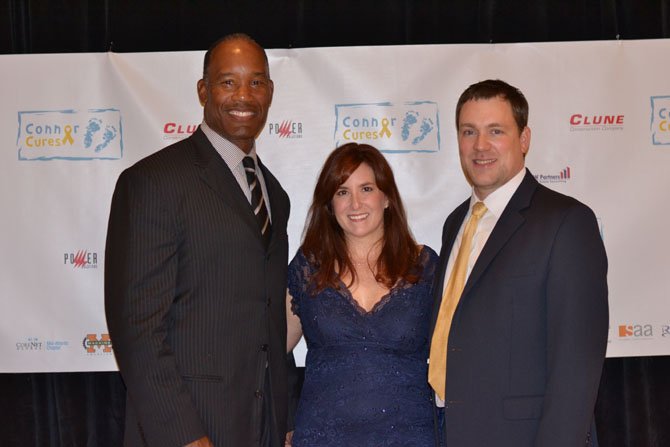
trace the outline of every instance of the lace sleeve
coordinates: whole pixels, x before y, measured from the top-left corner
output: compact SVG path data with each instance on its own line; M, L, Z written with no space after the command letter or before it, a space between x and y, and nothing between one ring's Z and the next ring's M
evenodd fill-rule
M296 315L300 317L300 303L307 295L307 290L311 276L311 266L301 251L299 250L289 265L288 270L288 289L292 298L291 305L291 311Z
M421 280L429 283L433 282L439 262L439 256L430 246L424 245L420 255L420 263L423 267L422 278Z

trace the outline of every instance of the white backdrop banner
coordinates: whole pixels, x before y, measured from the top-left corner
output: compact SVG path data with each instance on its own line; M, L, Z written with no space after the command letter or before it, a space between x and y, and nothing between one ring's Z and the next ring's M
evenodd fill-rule
M258 151L293 199L289 231L291 254L298 248L316 176L328 153L336 146L351 141L371 144L384 151L396 174L416 239L439 251L442 221L470 192L459 165L454 124L454 107L459 94L470 84L488 78L500 78L520 88L529 100L532 143L527 165L542 184L583 201L595 210L609 257L610 317L608 356L670 355L670 303L669 235L670 149L670 40L608 42L317 48L268 51L276 92L267 123L258 140ZM192 133L203 118L196 92L204 52L169 53L25 55L0 55L2 76L0 112L0 196L4 212L0 224L3 259L0 271L0 368L1 372L114 370L113 348L105 325L103 289L104 249L108 212L115 181L122 170L151 153Z

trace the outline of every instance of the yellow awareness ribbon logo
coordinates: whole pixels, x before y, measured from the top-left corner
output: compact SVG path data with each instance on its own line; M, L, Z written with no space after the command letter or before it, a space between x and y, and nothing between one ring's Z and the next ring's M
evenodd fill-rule
M64 128L65 134L62 140L63 145L64 144L69 142L70 146L74 144L74 139L72 136L72 126L67 124Z
M382 128L379 134L380 137L386 136L388 138L392 137L391 136L391 132L388 126L389 126L390 122L387 118L383 118L381 122L382 126Z

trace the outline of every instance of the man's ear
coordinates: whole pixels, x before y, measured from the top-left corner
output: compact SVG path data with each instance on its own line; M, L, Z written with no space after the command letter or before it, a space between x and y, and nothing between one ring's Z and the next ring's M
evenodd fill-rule
M531 132L530 128L526 126L522 131L520 136L520 140L522 151L524 155L524 156L528 153L530 146L531 136Z
M207 96L207 87L206 82L204 79L200 79L197 83L197 91L199 99L201 106L203 106L206 104Z
M270 79L269 78L270 96L270 104L271 106L274 92L274 84L272 80Z

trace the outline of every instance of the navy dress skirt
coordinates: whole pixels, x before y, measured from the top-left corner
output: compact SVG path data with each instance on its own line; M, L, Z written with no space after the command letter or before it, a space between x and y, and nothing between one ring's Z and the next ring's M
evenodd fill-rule
M438 258L433 250L424 245L419 258L423 273L418 283L412 284L401 281L368 313L357 304L343 283L338 289L328 288L313 296L308 291L309 280L316 269L299 250L289 267L289 290L293 298L292 311L300 318L308 349L306 360L305 379L297 412L293 447L360 446L434 446L434 430L431 391L427 382L427 365L430 319L432 308L431 286Z

